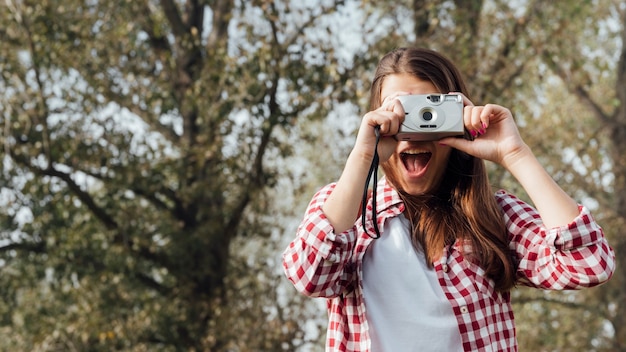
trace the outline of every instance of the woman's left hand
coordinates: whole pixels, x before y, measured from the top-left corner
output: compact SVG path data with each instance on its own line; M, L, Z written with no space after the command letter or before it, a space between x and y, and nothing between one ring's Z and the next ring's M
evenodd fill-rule
M474 136L474 140L471 141L461 138L448 137L440 140L439 143L458 149L476 157L494 162L506 167L515 160L520 153L529 151L520 135L510 110L499 105L492 104L488 104L484 106L475 106L467 97L463 96L464 106L464 111L463 116L465 128Z
M549 228L567 225L579 214L579 209L577 204L570 196L566 194L541 165L531 150L522 139L510 111L502 106L491 104L483 106L475 106L464 96L464 125L475 137L473 141L451 137L442 139L438 142L453 147L479 158L492 161L501 165L511 173L523 187L539 212L545 226Z

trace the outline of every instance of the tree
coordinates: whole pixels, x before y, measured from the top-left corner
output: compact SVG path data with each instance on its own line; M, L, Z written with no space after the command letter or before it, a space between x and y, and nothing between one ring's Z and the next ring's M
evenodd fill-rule
M578 41L568 41L551 49L546 48L542 53L543 60L553 73L559 77L569 93L575 98L577 105L590 117L585 120L578 118L573 122L580 127L578 133L586 143L577 148L578 158L574 160L584 165L584 172L581 176L586 176L588 180L589 196L597 200L603 209L608 232L612 235L612 244L618 258L626 251L626 241L619 232L626 220L626 158L623 152L626 148L626 50L624 44L626 40L626 11L621 1L611 1L593 8L594 12L603 10L606 17L591 19L584 17L580 20L593 29L582 33L582 39ZM614 331L613 344L609 347L615 350L626 350L626 317L624 313L626 309L626 275L620 266L610 284L592 298L610 321ZM564 20L559 26L561 31L566 31L573 27ZM589 60L574 54L578 52L594 53ZM596 152L587 154L588 149ZM615 28L617 22L620 26Z
M578 199L592 206L619 254L626 250L617 232L624 223L624 123L623 54L624 10L618 0L572 2L453 0L377 1L233 1L221 0L151 1L7 0L0 7L0 113L2 150L0 260L0 348L18 350L295 350L320 343L326 313L287 287L278 269L281 244L289 237L313 188L338 176L360 117L367 107L367 93L373 69L381 54L401 45L425 45L444 52L462 67L476 103L495 101L512 108L525 138L557 180ZM624 274L619 269L609 285L577 293L550 293L522 290L514 292L521 349L527 350L624 350ZM518 185L497 167L491 169L492 182L524 196ZM571 324L585 317L585 330Z
M284 172L277 161L293 152L287 142L298 119L322 117L331 109L329 95L339 101L347 88L339 84L349 72L325 41L311 40L311 27L324 28L324 19L340 9L343 0L315 6L276 1L104 1L48 0L4 2L0 17L2 39L0 121L2 125L2 219L0 327L7 338L1 342L3 348L27 350L209 350L274 348L290 349L305 342L297 316L281 313L289 303L275 301L275 274L244 260L253 250L243 244L269 238L277 226L258 214L272 199L266 191L274 187ZM258 332L240 322L254 322Z
M621 1L582 2L565 1L549 3L534 0L511 3L502 1L427 1L380 2L368 8L379 23L390 22L394 24L377 47L381 53L392 47L407 45L424 45L438 50L454 59L470 84L472 99L477 103L496 102L511 108L518 121L522 134L557 181L578 200L593 208L596 217L604 227L618 257L626 250L618 232L624 223L623 203L626 196L623 185L625 140L623 122L623 55L617 55L624 42L624 9ZM540 292L522 289L513 291L521 350L623 350L626 339L623 332L625 279L618 268L616 275L606 286L578 292ZM494 185L506 188L528 200L520 186L499 168L492 166L490 176ZM585 329L572 322L579 321L584 316Z
M444 25L421 27L414 31L425 36L416 38L417 42L433 43L460 62L472 85L474 99L479 102L496 101L512 108L520 124L522 133L560 184L577 199L597 208L594 212L604 226L618 256L626 250L623 239L617 233L624 223L626 189L623 151L626 147L624 106L626 102L624 93L626 50L619 55L614 54L626 38L624 10L621 2L555 2L528 1L514 7L504 2L467 1L441 2L437 5L413 2L416 24L437 23L436 18L448 16L454 25L448 30ZM612 281L603 287L575 293L535 292L531 290L519 290L514 294L521 348L531 350L625 350L624 317L626 279L619 269ZM518 186L497 169L493 169L491 176L495 183L523 194ZM579 320L585 316L585 331L570 322ZM444 4L453 10L446 13Z

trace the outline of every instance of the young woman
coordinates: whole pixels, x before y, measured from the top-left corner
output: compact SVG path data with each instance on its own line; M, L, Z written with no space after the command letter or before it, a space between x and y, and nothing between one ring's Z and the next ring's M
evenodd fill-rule
M355 143L339 180L321 189L311 201L296 236L282 256L285 273L299 291L307 296L328 298L329 320L326 349L331 351L517 351L513 312L510 303L510 290L517 284L557 290L591 287L607 281L614 271L614 254L588 209L574 201L556 184L521 138L510 111L499 105L473 106L458 69L446 58L432 50L402 48L385 55L379 63L371 89L370 111L363 118ZM451 137L435 141L408 142L395 139L405 116L399 95L451 93L463 94L465 128L474 136L473 140ZM483 160L489 160L502 166L518 180L534 203L534 207L504 191L491 191ZM376 199L369 199L364 229L361 220L361 199L374 154L377 125L380 132L378 153L385 176L378 182ZM374 240L374 221L380 230L381 237ZM374 200L378 214L371 215Z

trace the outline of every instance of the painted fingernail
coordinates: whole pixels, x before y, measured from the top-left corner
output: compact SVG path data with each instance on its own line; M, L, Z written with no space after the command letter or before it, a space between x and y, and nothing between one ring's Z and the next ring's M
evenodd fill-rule
M481 133L481 135L486 133L486 132L485 128L484 128L480 130L479 133L480 135Z
M473 130L470 131L470 132L473 137L476 137L477 136L477 132Z
M484 122L482 122L482 126L484 130L485 129L487 128L487 124Z

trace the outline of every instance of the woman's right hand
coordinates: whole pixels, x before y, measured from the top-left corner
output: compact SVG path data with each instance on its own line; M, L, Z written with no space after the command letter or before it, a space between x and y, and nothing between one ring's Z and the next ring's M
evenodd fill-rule
M357 151L362 156L369 159L373 158L376 139L375 128L380 125L380 138L378 148L379 160L381 163L387 160L392 155L395 150L397 142L395 136L399 131L401 125L404 121L405 116L405 112L401 103L395 98L409 93L400 92L389 96L384 100L382 105L377 109L366 113L362 119L353 151Z
M398 132L405 116L404 110L400 102L396 97L407 93L396 93L386 98L380 108L366 113L362 119L355 144L349 156L341 176L332 192L322 207L323 211L336 233L341 233L352 227L360 212L363 189L374 154L374 149L376 145L376 136L375 129L380 125L380 138L378 146L379 162L387 161L395 150L397 142L395 136Z

